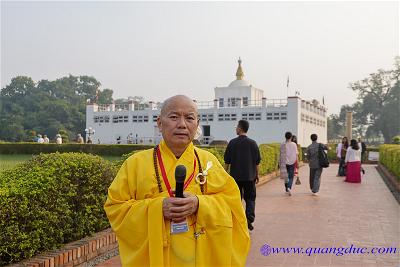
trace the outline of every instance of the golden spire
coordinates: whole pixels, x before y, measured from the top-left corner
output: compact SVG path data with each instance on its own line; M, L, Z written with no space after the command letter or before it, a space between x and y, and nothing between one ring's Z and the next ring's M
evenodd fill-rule
M238 68L236 74L237 80L243 80L244 75L241 65L242 60L241 62L241 60L239 56L238 65L239 63Z

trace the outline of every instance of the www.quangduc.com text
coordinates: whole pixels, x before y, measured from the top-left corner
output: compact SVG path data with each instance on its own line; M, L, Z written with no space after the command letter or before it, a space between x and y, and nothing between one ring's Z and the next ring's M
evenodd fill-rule
M352 244L346 247L309 247L305 248L301 247L273 247L265 243L260 249L261 255L267 256L275 254L304 254L308 256L315 254L333 254L337 256L341 256L351 254L370 254L375 255L390 254L394 254L399 253L400 249L395 247L370 247L372 248L364 247L357 247Z

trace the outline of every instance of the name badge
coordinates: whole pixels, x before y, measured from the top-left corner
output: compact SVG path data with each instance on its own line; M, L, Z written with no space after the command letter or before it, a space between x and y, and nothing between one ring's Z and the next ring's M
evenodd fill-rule
M170 233L173 234L178 234L186 232L190 231L189 230L189 226L187 221L185 220L184 222L176 223L171 222L171 229Z

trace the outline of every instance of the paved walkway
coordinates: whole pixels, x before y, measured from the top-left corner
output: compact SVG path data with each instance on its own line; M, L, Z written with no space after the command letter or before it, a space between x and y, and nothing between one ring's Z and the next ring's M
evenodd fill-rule
M365 165L366 174L362 177L362 184L351 184L343 182L343 177L336 177L337 165L332 165L329 169L324 169L320 192L318 196L311 195L308 186L308 167L301 167L300 172L302 184L293 186L291 198L284 193L282 179L276 179L257 188L257 200L255 229L251 234L252 244L251 249L247 262L247 266L387 266L400 266L400 207L372 165ZM274 248L285 247L321 248L343 247L348 248L352 245L359 248L366 247L369 251L375 247L397 247L397 254L346 254L340 257L333 254L306 254L282 253L265 256L261 255L260 248L266 244ZM118 256L97 266L121 266Z

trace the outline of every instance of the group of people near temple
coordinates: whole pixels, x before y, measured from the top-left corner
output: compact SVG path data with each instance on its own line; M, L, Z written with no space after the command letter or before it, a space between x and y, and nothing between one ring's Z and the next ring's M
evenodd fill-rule
M38 143L45 144L50 143L50 139L45 135L38 134L34 139L33 141ZM55 142L58 144L62 144L62 138L60 134L57 134L55 137Z
M112 228L118 238L120 258L123 266L245 266L250 246L250 232L254 229L256 190L256 185L259 181L259 166L262 159L257 143L247 136L249 121L239 120L236 129L237 137L229 142L224 155L224 167L212 153L193 145L193 141L198 135L199 119L197 107L193 100L181 94L167 99L164 103L157 121L157 126L163 137L160 143L153 148L135 153L124 162L108 190L108 195L104 207ZM285 132L285 140L280 147L279 167L284 178L285 192L291 196L294 177L298 175L298 157L297 138L290 132ZM325 145L317 143L317 134L311 134L312 144L306 149L310 170L310 190L314 195L319 191L321 174L323 168L320 163L320 151L328 149ZM348 147L345 161L350 175L355 165L350 163L355 157ZM352 149L357 151L356 143ZM242 203L243 198L245 202L245 209Z

